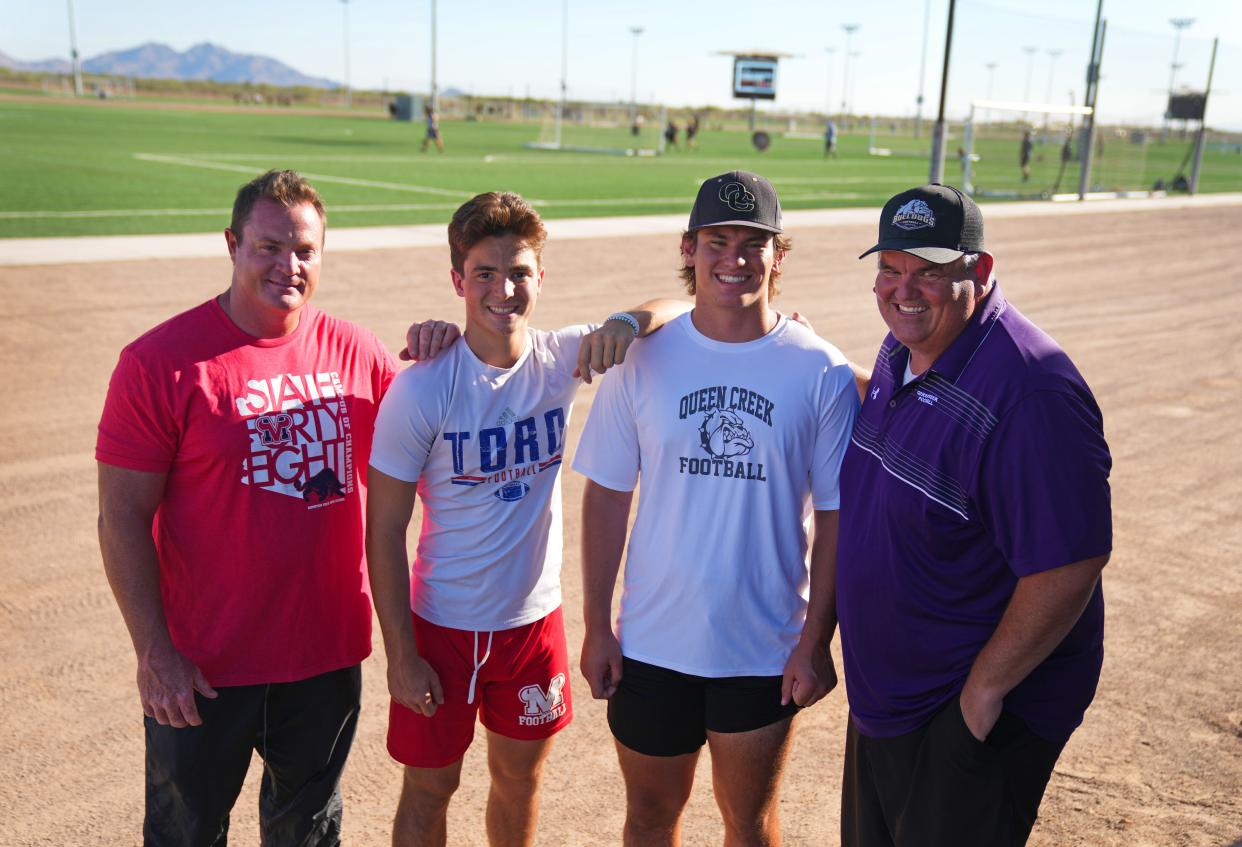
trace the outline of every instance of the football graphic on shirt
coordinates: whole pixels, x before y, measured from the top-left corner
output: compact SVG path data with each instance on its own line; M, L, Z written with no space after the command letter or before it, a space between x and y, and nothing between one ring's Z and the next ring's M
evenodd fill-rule
M722 459L748 454L754 446L749 432L738 415L731 411L718 409L706 414L700 428L701 445L714 458Z

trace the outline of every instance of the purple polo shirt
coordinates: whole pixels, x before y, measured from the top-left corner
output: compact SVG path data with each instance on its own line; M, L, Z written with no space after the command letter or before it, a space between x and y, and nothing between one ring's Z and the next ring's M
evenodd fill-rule
M1057 344L1005 300L997 283L962 333L923 375L901 386L910 352L890 335L884 340L842 467L836 598L851 719L865 736L890 737L916 730L959 693L978 653L994 632L1020 577L1105 554L1111 550L1110 455L1103 434L1101 413L1083 378ZM1005 698L1004 706L1043 738L1064 742L1078 725L1095 692L1103 657L1103 597L1098 585L1081 618L1054 652Z

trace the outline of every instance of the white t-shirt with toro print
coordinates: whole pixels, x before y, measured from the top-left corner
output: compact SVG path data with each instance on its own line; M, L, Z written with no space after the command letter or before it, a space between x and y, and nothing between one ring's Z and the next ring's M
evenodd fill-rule
M379 409L370 464L391 477L415 483L425 512L411 579L411 606L418 615L443 627L481 631L509 629L541 619L561 604L562 514L559 473L571 409L580 382L573 377L580 340L594 327L579 325L552 332L528 329L527 349L516 364L507 370L482 363L462 338L434 359L399 373Z

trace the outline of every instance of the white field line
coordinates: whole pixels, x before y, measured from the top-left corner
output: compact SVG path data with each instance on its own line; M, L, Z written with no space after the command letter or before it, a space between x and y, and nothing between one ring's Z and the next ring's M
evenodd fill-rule
M0 266L64 264L109 261L188 258L224 258L225 250L219 232L205 234L138 236L93 236L58 238L0 239ZM985 204L984 215L991 219L1093 214L1165 212L1181 209L1242 205L1242 192L1140 200L1104 200L1081 203L1024 202ZM676 214L550 220L546 223L551 240L562 240L649 235L676 236L685 228L690 196L681 198L685 208ZM446 247L444 224L425 225L346 228L329 226L328 250L343 252L391 248ZM877 208L858 208L786 211L783 220L789 229L856 225L874 227L878 213Z
M130 209L57 211L53 210L17 211L0 211L0 220L43 219L74 219L144 217L214 217L227 218L231 213L230 209ZM558 200L535 199L530 201L534 206L553 207L634 206L672 204L685 205L686 196L673 197L619 198L585 198ZM432 211L455 210L459 204L451 203L376 204L332 205L329 210L330 214L412 211ZM786 201L809 199L858 199L862 194L841 192L787 193L783 195Z
M302 172L303 177L316 182L328 182L363 187L377 188L403 192L420 193L466 199L475 195L465 192L431 187L310 173ZM200 159L144 153L133 153L134 158L145 161L257 175L253 167L216 162Z

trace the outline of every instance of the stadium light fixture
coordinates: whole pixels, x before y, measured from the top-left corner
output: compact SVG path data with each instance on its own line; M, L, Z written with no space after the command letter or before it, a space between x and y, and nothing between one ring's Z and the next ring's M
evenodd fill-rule
M849 83L850 60L853 55L850 50L851 39L854 32L858 29L860 25L855 23L843 24L841 28L843 29L846 35L843 90L842 95L842 112L843 116L849 114L849 105L848 101Z
M76 27L74 9L72 0L67 0L72 69L74 80L74 86L75 96L79 97L83 96L83 87L81 69L80 56L77 45L76 34Z
M631 126L634 126L637 116L637 74L638 40L639 36L644 32L644 28L640 26L631 26L629 31L633 34L632 49L631 97Z
M349 0L341 0L343 8L344 66L344 98L345 108L350 108L352 104L350 80L350 50L349 27Z

